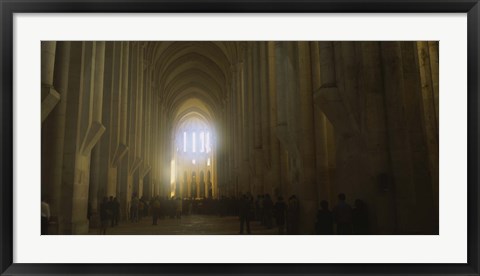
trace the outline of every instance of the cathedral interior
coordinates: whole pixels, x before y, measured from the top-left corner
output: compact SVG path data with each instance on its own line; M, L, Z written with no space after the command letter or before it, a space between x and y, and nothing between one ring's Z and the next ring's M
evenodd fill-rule
M99 214L104 197L118 199L119 224L124 234L141 234L141 227L152 227L148 207L154 198L183 202L181 221L189 221L199 227L211 225L189 234L217 234L223 227L238 235L238 214L229 211L229 204L247 195L251 197L253 209L257 207L259 195L269 195L274 203L282 196L288 207L292 196L296 197L295 234L315 234L317 213L323 202L328 202L330 211L339 203L339 193L346 196L345 202L353 208L359 200L367 207L368 234L437 235L439 230L439 158L438 130L439 88L439 43L435 41L42 41L41 49L41 194L50 207L48 234L89 234L101 224ZM145 200L145 226L131 221L133 201ZM172 218L159 219L159 224L167 225L158 234L184 233L182 223L172 224ZM277 234L263 230L252 218L252 233Z

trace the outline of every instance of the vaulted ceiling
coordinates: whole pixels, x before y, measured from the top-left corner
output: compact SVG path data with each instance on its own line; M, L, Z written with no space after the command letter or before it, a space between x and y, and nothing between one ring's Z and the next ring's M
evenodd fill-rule
M231 73L231 67L239 57L239 42L215 42L193 41L178 41L174 42L147 42L146 58L152 62L154 70L154 87L167 110L167 114L174 114L176 119L187 111L195 111L202 114L207 118L214 120L219 115L216 111L221 109L222 103L226 93Z

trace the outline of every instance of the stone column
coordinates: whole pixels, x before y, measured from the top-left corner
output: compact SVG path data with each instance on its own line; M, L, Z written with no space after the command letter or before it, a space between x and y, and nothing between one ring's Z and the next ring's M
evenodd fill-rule
M63 157L65 129L65 121L68 91L68 80L70 56L70 42L58 42L55 61L55 73L53 81L53 85L57 88L63 99L54 109L49 117L45 121L42 126L42 194L47 194L51 210L51 217L58 217L58 226L57 233L62 233L63 220L61 202L62 204L62 177ZM47 188L46 192L43 188Z
M277 112L277 126L282 127L286 126L287 122L286 120L287 112L285 103L286 101L286 71L285 71L288 66L287 61L285 50L283 44L286 42L275 42L275 53L274 51L275 61L276 83L275 82L277 94L276 100Z
M253 53L253 42L251 42L248 47L247 51L246 84L246 107L245 105L246 113L246 123L247 127L246 131L247 137L247 151L249 178L248 183L248 187L247 191L255 194L257 187L258 182L255 176L256 175L255 168L256 170L255 145L256 140L255 133L255 121L254 90L254 83L253 81L256 76L254 76Z
M439 107L438 96L438 80L439 76L438 61L438 42L427 42L421 41L416 43L417 45L418 56L417 57L419 66L421 86L423 116L424 126L423 126L426 139L430 163L429 168L431 175L431 180L434 204L438 209L439 181L439 150L438 137L439 133L438 128L438 111Z
M381 42L381 52L384 80L385 102L387 114L388 136L390 156L392 161L393 181L393 187L396 201L398 225L400 233L408 233L412 231L414 226L410 223L417 217L414 211L414 205L416 198L412 167L410 139L407 130L406 119L405 115L404 96L405 91L400 42Z
M328 163L328 156L329 154L327 144L328 139L327 136L327 119L323 112L318 108L314 109L314 114L316 159L316 174L318 197L321 200L327 200L330 204L332 203L330 181ZM320 69L320 60L318 42L310 42L312 76L312 86L314 91L318 90L321 86L320 80L321 76Z
M267 72L269 112L269 131L271 135L269 140L270 148L270 160L271 183L272 183L271 187L273 195L277 196L281 195L286 197L287 196L280 193L280 185L282 180L280 176L280 166L279 143L278 139L275 133L277 125L277 99L276 70L275 42L267 42L267 56L268 60L267 65Z
M138 121L140 114L139 110L140 108L139 104L140 100L139 93L141 79L139 71L141 71L140 64L141 57L140 56L140 42L133 42L130 50L131 54L130 75L131 73L130 92L130 103L129 101L130 108L128 116L129 116L128 143L129 147L128 162L129 160L127 182L128 190L127 197L129 201L134 192L140 197L140 184L137 177L134 177L141 164L141 160L138 156L140 151L138 141L138 135L139 130Z
M113 165L117 168L117 197L119 200L121 208L121 219L128 219L129 206L128 181L127 183L128 169L128 154L129 149L128 144L127 128L128 124L128 114L130 75L130 42L121 42L121 67L119 73L121 76L119 87L121 93L119 97L120 104L119 115L119 145L116 151Z
M277 122L275 132L277 137L280 142L282 151L283 157L287 163L284 164L288 170L282 178L282 189L281 193L287 195L298 194L299 180L299 172L300 158L297 139L298 133L299 114L300 104L298 88L298 84L299 80L296 65L297 58L296 54L297 49L295 44L288 42L276 42L275 49L275 53L276 65L275 70L277 97Z
M53 85L54 69L55 59L56 45L56 41L42 41L41 44L41 100L42 98L41 112L42 122L44 121L60 100L60 95L55 89Z
M102 201L103 196L107 196L99 191L100 181L101 181L100 176L100 168L101 164L100 159L100 155L101 151L99 147L101 145L98 145L92 149L90 168L89 191L89 197L88 202L90 206L91 217L96 217L99 211L99 208ZM90 227L96 227L100 226L96 223L93 223L94 220L90 219Z
M382 62L379 42L361 42L362 64L362 75L366 93L365 94L366 129L368 129L367 136L367 155L369 159L372 177L370 183L365 183L366 187L371 189L371 194L365 199L371 211L370 222L371 232L380 234L394 233L396 228L396 216L394 195L391 187L388 186L388 182L381 183L383 176L392 175L390 159L388 149L387 114L385 103L383 81Z
M438 195L434 195L432 188L437 185L437 188L439 183L433 184L431 177L428 147L425 137L423 120L421 119L423 114L423 101L422 97L418 63L416 62L417 50L416 42L401 42L402 60L405 83L405 112L409 137L412 151L411 156L413 167L413 175L415 186L415 190L418 200L416 200L416 214L418 217L418 223L414 223L419 233L438 233L438 212L433 212L439 208L435 206L433 197L438 198Z
M262 108L262 95L263 91L261 89L261 76L259 56L259 42L252 43L252 55L251 66L253 75L251 75L253 102L253 123L254 141L253 145L254 161L254 182L255 190L251 192L255 196L258 194L264 194L264 189L263 162L262 123L262 115L265 111Z
M439 111L439 42L437 41L428 41L428 55L430 62L430 67L432 87L433 91L434 104L436 115L436 119L437 125L438 127Z
M115 134L113 130L112 125L116 119L113 115L115 108L113 104L113 100L118 94L118 90L114 90L114 83L119 80L114 78L114 70L118 71L119 69L116 63L115 56L114 42L105 42L105 48L104 67L103 96L100 119L105 127L105 132L97 145L92 149L91 180L91 186L97 186L99 191L95 194L91 191L90 196L95 196L101 201L104 196L116 196L116 177L113 180L111 176L113 174L116 176L116 169L111 166L110 157L118 145L115 139L118 135Z
M66 108L69 112L65 112L64 150L63 155L62 186L62 199L65 198L61 203L60 216L60 234L73 234L75 226L72 221L73 205L71 199L74 197L73 190L74 183L77 184L75 177L76 171L76 149L78 141L77 137L79 104L78 101L80 90L82 59L82 54L83 42L71 42L69 69L67 82L69 87L64 91L68 91L67 96L65 99ZM86 219L86 209L85 211L85 221ZM89 227L85 227L86 232Z
M271 168L270 149L270 120L269 99L268 78L268 69L267 46L267 42L259 42L259 72L258 77L260 82L259 87L260 98L261 104L261 119L262 147L261 156L263 172L262 183L263 181L263 192L268 193L272 196L274 196L272 185L273 185L272 180L270 168Z
M120 147L118 151L118 159L121 159L128 150L127 141L127 137L128 107L129 99L128 101L129 89L129 64L130 42L122 42L122 69L121 74L122 78L121 83L121 90L120 127Z
M317 192L315 178L315 149L313 115L313 97L311 73L310 55L310 51L308 42L298 42L298 63L299 91L298 95L300 104L299 108L298 139L298 146L301 160L300 171L299 195L300 209L300 232L306 234L314 233L314 220L317 209Z
M118 196L118 189L117 166L121 157L123 157L120 146L121 138L121 120L120 122L121 108L122 88L123 76L122 78L123 60L122 54L123 46L123 42L108 42L107 46L111 44L110 52L111 50L111 72L109 75L111 78L110 82L106 79L105 81L110 83L105 85L106 89L103 93L109 93L109 103L110 107L108 113L110 118L109 123L109 129L110 137L108 145L108 159L107 161L108 165L107 186L106 193L107 195Z
M105 129L99 120L97 107L93 102L102 96L103 82L103 69L104 43L88 42L72 42L71 47L67 107L65 127L64 168L62 172L62 197L72 199L62 204L62 213L66 219L63 226L63 234L84 234L88 232L87 208L88 204L90 165L90 157L92 149L98 141Z
M136 157L139 161L137 162L142 162L143 160L142 138L143 134L143 129L144 123L143 125L145 107L144 102L144 43L139 41L138 48L138 60L137 79L138 77L137 84L137 98L138 96L136 111L136 120L135 124L136 130L135 134L136 138ZM143 176L140 176L141 181L143 182ZM143 188L139 188L139 191ZM139 194L140 198L142 194Z
M88 78L87 72L93 75L93 79L88 82L93 90L91 91L87 88L84 95L88 96L92 99L91 112L92 113L89 126L88 125L82 146L82 150L83 154L88 154L93 151L92 160L93 160L90 172L90 183L89 192L90 196L89 200L92 212L95 213L99 205L98 199L99 195L100 168L100 144L97 145L97 143L104 132L106 128L102 124L103 89L105 54L105 42L93 42L91 53L93 61L91 65L93 70L91 72L88 68L85 73L85 77ZM90 65L86 61L87 66ZM96 150L92 150L95 146Z
M142 80L143 86L143 113L142 136L141 142L142 146L142 151L141 155L143 158L141 169L141 175L142 179L147 178L147 176L150 172L151 168L151 147L150 143L151 123L151 107L152 103L151 96L151 66L146 59L143 66L144 70L144 76ZM151 181L148 181L147 184L148 191L144 191L145 195L150 196L151 194Z

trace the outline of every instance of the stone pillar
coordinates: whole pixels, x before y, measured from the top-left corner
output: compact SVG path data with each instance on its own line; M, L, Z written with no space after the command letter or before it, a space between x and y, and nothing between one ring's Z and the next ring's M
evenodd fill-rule
M275 135L277 124L277 99L276 70L275 42L267 42L267 56L268 60L267 64L268 88L269 116L269 127L270 137L269 141L270 147L270 160L271 184L272 194L276 196L282 195L282 196L286 197L286 195L281 194L280 187L282 180L280 176L280 167L279 142L277 136Z
M55 89L53 85L54 69L55 59L56 45L56 41L42 41L41 44L41 98L42 102L41 109L41 118L43 122L60 100L60 95Z
M140 158L138 157L140 152L138 137L139 127L138 122L140 114L140 88L141 78L140 71L142 71L140 67L140 60L142 59L140 56L140 42L133 42L130 48L131 58L130 68L129 66L131 76L129 85L130 89L130 101L129 103L130 107L128 115L129 124L128 135L129 154L128 155L128 171L127 184L128 188L127 199L128 201L135 192L139 198L140 187L138 179L134 177L141 164Z
M317 209L317 192L315 178L315 149L313 115L313 97L311 73L310 55L310 51L308 42L298 42L298 66L299 90L298 96L300 104L299 109L298 136L298 147L301 159L300 172L299 194L300 210L300 232L306 234L314 233L314 220Z
M252 43L252 53L251 66L253 75L251 75L253 102L253 123L254 141L253 145L254 161L254 184L255 190L251 191L254 196L264 193L264 177L263 173L264 163L263 157L262 128L262 114L266 112L262 108L262 93L264 93L261 89L261 76L259 54L259 42Z
M432 84L434 103L436 118L436 122L438 127L439 113L439 41L428 41L428 55L430 63L431 80Z
M384 234L389 233L394 233L396 228L396 216L394 195L392 189L388 186L388 182L381 183L383 175L387 176L392 174L391 165L388 149L387 114L385 103L383 81L382 62L379 42L361 42L362 64L362 76L366 93L365 97L366 99L364 108L366 112L367 145L367 155L369 159L372 177L369 183L365 183L366 187L371 189L370 197L365 199L370 211L370 226L372 233Z
M102 201L103 196L107 196L99 191L100 181L101 181L100 176L101 173L100 168L101 164L100 159L100 155L101 151L99 147L101 145L98 145L92 149L90 169L89 190L89 196L88 203L90 206L91 217L96 217L99 211L100 205ZM90 219L90 226L96 227L100 226L96 223L92 223L93 219Z
M275 132L278 139L280 141L282 153L285 162L284 169L288 169L282 177L282 188L280 193L285 195L298 194L299 180L299 172L300 158L298 146L298 129L300 102L298 88L298 81L299 81L297 68L295 68L297 59L296 52L296 45L288 42L276 42L275 47L275 57L276 63L275 71L277 94L276 100L277 110L277 122Z
M76 171L76 154L77 132L79 119L78 118L79 105L78 101L80 92L81 73L82 61L82 54L83 42L71 42L71 48L68 78L68 88L64 91L68 91L67 97L65 98L66 108L69 112L65 113L64 149L63 156L62 185L62 198L68 199L62 202L60 212L61 212L60 227L61 231L60 234L70 234L74 233L75 226L72 221L73 205L71 199L74 197L73 190L74 183L78 184L75 179ZM85 205L85 216L84 223L88 223L86 220L86 203ZM84 228L84 232L88 232L88 226Z
M61 212L62 208L62 174L65 128L65 121L68 91L68 80L70 56L70 42L58 42L55 61L55 73L53 81L53 85L57 88L59 93L63 99L54 109L49 117L45 121L42 126L42 195L47 195L50 206L52 219L57 218L58 222L58 227L54 233L63 233L62 229L64 217Z
M392 161L393 181L393 187L396 201L398 225L398 231L401 233L411 233L415 226L410 223L417 218L414 210L414 204L416 200L415 187L413 179L413 169L412 167L410 138L407 129L405 113L404 98L405 89L404 82L404 75L402 61L400 42L381 42L381 53L384 79L385 102L387 114L388 136L390 156Z
M128 150L127 141L127 137L128 107L129 99L128 101L129 89L129 81L130 73L129 75L130 46L130 42L122 42L122 66L121 77L122 75L121 84L121 90L120 127L120 139L119 160L121 155L122 157Z
M316 175L318 196L319 200L327 200L330 204L332 203L329 171L328 162L328 156L329 154L327 144L328 139L327 134L327 119L323 112L318 108L314 109L314 114L316 159ZM312 76L312 86L315 92L317 90L321 87L320 77L321 79L320 66L320 60L318 42L310 42Z
M55 59L56 45L56 41L42 41L41 44L41 81L42 85L53 86L54 70Z
M90 165L90 159L91 151L105 130L99 119L97 106L93 102L102 96L103 82L103 70L104 42L71 42L71 49L68 88L67 111L65 125L64 168L62 173L62 197L72 199L62 203L62 213L65 218L62 234L84 234L88 232L87 208L88 204Z
M127 132L128 114L130 75L130 42L121 42L121 67L119 73L121 77L119 87L120 92L119 99L120 103L119 114L119 145L115 152L115 157L112 164L117 168L117 197L119 200L121 208L120 215L122 219L128 219L129 205L129 191L127 178L128 178L128 154L129 149Z
M143 157L143 161L141 167L141 175L142 179L147 178L147 190L143 191L145 195L149 197L152 195L151 188L152 183L150 179L151 177L146 178L151 169L151 146L150 142L151 128L152 128L151 123L152 112L151 111L152 102L151 95L151 66L146 59L143 66L144 70L143 81L142 79L143 87L143 113L142 136L141 142L142 148L141 156Z
M255 157L255 122L254 115L255 117L254 96L254 86L253 81L255 77L253 71L253 43L249 43L247 50L247 54L246 73L245 77L246 83L245 89L246 97L245 109L246 119L246 133L247 149L246 153L248 162L247 163L247 169L249 173L248 178L247 191L254 194L257 188L258 181L255 177L255 170L256 166Z
M110 162L110 148L117 148L110 145L114 139L111 125L114 119L112 116L112 99L118 91L112 91L114 81L113 74L115 64L114 61L114 42L106 42L105 45L104 70L103 75L104 79L103 84L103 99L98 102L102 106L97 105L98 110L96 116L98 120L102 120L105 127L105 132L97 145L93 148L92 153L90 180L90 198L91 210L96 213L98 207L104 197L116 196L116 192L112 187L116 188L116 183L110 183L109 175L113 174Z
M269 105L268 73L267 45L266 47L267 42L259 42L259 60L258 62L259 72L258 76L259 80L259 88L261 107L261 131L262 147L261 154L262 178L263 193L268 193L272 196L274 196L272 188L272 181L270 169L271 168L270 151L270 121L269 112L270 114Z
M286 80L285 78L287 73L286 70L288 67L288 62L286 56L285 50L283 44L286 42L275 42L275 53L274 51L275 60L276 84L275 82L277 94L276 100L277 112L277 127L285 127L287 123L286 117L287 113L285 102L286 102Z
M439 107L438 96L438 80L439 76L438 61L438 42L425 42L421 41L416 43L417 45L418 57L417 57L419 66L421 86L423 117L425 138L426 138L430 164L429 168L431 176L431 180L434 204L438 211L439 183L439 150L438 137L439 133L438 128L438 111Z
M438 233L438 212L433 212L433 210L438 210L438 205L435 206L433 197L438 197L438 195L434 195L432 182L430 169L429 154L427 144L425 137L423 120L418 118L423 118L423 101L422 97L418 63L416 62L417 50L416 42L401 42L402 58L405 88L405 112L409 137L412 151L411 156L413 167L413 175L415 186L415 190L418 200L416 200L416 214L418 217L418 223L415 223L417 233Z
M138 48L138 53L137 86L136 92L137 97L136 118L135 124L136 148L135 155L136 153L136 162L143 163L143 154L142 143L144 112L145 108L144 101L144 56L144 43L139 41ZM144 189L139 187L139 194L141 198L142 194L140 191ZM143 177L144 176L140 175L141 182L143 185Z
M119 160L123 157L121 145L121 123L120 119L121 111L122 85L123 79L122 73L123 65L123 59L122 54L123 46L123 42L107 42L107 45L112 45L108 48L112 53L108 55L111 59L111 73L105 75L111 77L110 82L106 77L105 89L104 93L108 93L108 104L110 107L108 110L108 114L110 119L108 123L110 127L108 127L110 135L108 143L108 160L107 158L108 168L107 183L106 194L119 197L117 172Z
M102 124L103 89L105 54L105 42L95 42L92 45L91 53L93 61L91 71L90 68L86 69L85 75L88 79L87 74L93 74L93 79L87 82L93 90L92 92L85 91L83 96L89 96L92 100L90 124L87 129L83 144L83 154L92 152L92 167L90 170L89 180L90 184L89 191L89 202L91 205L91 211L95 213L100 203L97 198L105 196L100 194L99 188L101 179L100 176L100 150L101 144L96 144L106 129ZM105 183L102 183L102 188L104 187ZM90 65L86 61L87 66ZM86 105L84 108L88 108Z

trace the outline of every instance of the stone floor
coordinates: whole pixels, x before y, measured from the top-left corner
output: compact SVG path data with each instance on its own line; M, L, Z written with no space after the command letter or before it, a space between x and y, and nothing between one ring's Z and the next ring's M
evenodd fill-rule
M171 219L169 218L158 220L158 225L152 225L152 217L147 217L136 223L128 222L122 222L117 226L107 228L107 235L237 235L239 232L239 217L225 217L201 215L191 215L189 216L184 216L180 219ZM278 228L268 229L263 226L257 221L250 222L251 234L256 235L265 235L278 234ZM91 229L90 234L94 235L98 234L98 229Z

